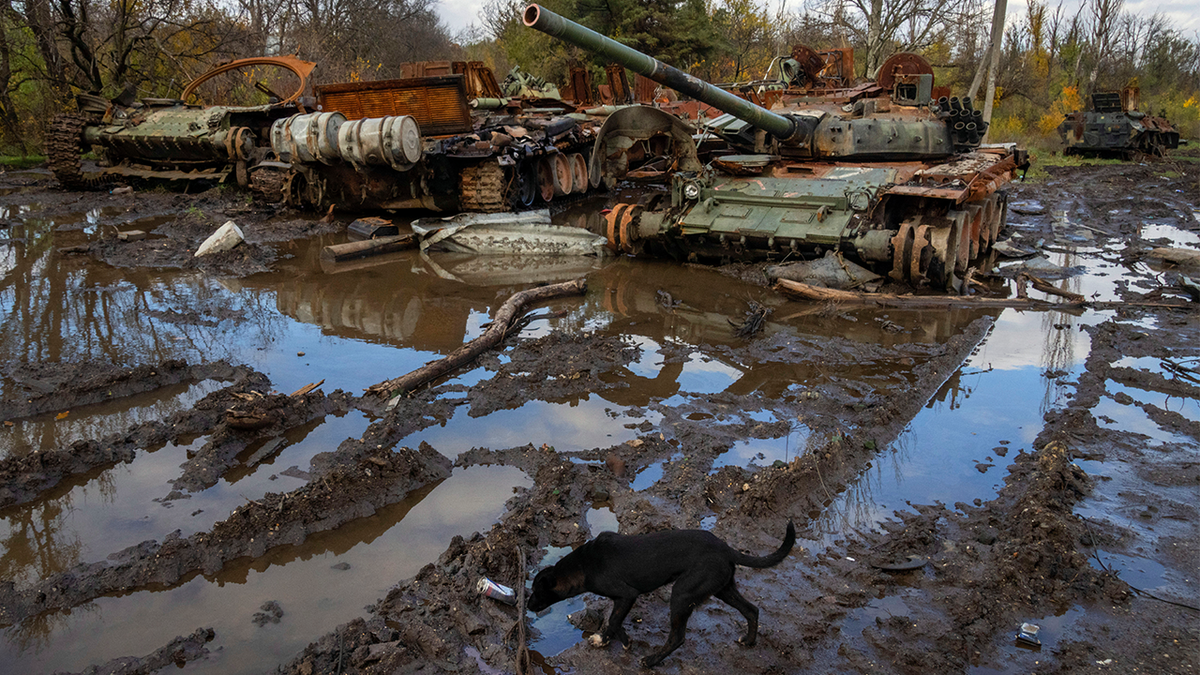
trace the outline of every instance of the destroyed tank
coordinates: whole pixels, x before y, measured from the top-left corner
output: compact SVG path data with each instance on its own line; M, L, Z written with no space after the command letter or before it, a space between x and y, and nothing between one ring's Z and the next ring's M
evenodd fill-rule
M986 128L968 100L934 99L932 69L916 54L900 54L885 62L878 81L847 88L800 86L795 82L748 91L747 96L769 100L772 110L709 84L534 4L524 10L524 24L597 54L725 113L703 125L703 131L724 141L701 162L694 145L689 149L677 125L664 123L634 141L657 138L675 146L664 169L672 188L634 204L618 204L606 217L606 234L612 248L631 253L648 252L695 260L785 260L837 251L903 281L950 289L959 288L972 260L989 250L1006 218L1007 200L1003 186L1028 165L1028 153L1011 144L979 146ZM609 135L603 128L592 157L592 170L610 184L647 173L632 170L634 158L628 121L622 131ZM794 64L790 72L819 75L824 67L810 57ZM632 107L625 116L653 117Z
M323 212L334 205L350 210L500 211L528 207L597 187L589 178L587 158L598 123L573 113L575 106L538 98L530 111L524 99L505 98L490 71L480 63L408 64L407 77L397 80L333 84L314 87L315 96L304 96L315 64L290 57L263 57L234 61L216 68L187 85L179 99L148 98L136 101L127 93L111 101L88 93L77 96L79 112L56 116L48 129L46 146L50 169L67 189L99 188L126 179L226 181L232 175L239 186L250 187L269 201ZM301 81L292 96L279 96L260 83L257 87L273 99L260 106L201 106L185 102L205 81L231 70L267 65L291 71ZM82 156L86 148L98 149L100 168L85 172Z
M239 186L250 186L252 169L270 157L269 128L277 120L305 111L306 102L302 96L315 64L292 57L263 57L236 60L215 68L187 85L178 99L152 98L134 100L131 89L111 101L89 93L77 96L78 112L56 115L47 130L46 149L49 167L62 185L69 189L97 188L126 179L192 180L225 181L232 172ZM301 81L292 95L280 96L261 83L256 86L271 98L269 103L255 106L204 106L185 103L194 91L213 77L240 68L264 66L288 70ZM99 171L85 171L81 157L86 148L96 148L101 159Z
M598 187L589 177L587 157L599 122L574 112L575 106L553 98L507 97L483 63L420 62L401 69L408 76L393 80L322 85L315 88L320 111L277 121L271 131L271 145L280 162L272 167L284 174L286 202L291 206L321 210L333 206L354 211L415 209L445 212L493 212L524 209Z
M1128 87L1121 92L1099 92L1091 95L1091 110L1068 113L1057 129L1065 147L1064 154L1099 156L1117 156L1127 158L1139 153L1148 155L1163 156L1167 150L1178 148L1180 138L1178 130L1166 119L1138 111L1139 88Z

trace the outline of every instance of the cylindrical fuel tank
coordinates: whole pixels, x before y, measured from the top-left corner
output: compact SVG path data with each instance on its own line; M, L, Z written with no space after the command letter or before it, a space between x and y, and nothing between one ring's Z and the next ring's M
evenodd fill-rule
M411 168L422 158L423 152L421 134L417 121L412 116L386 116L377 118L365 118L343 123L338 130L338 147L341 157L356 167L367 165L388 165L398 171L405 171Z
M298 114L285 119L278 120L271 126L271 142L272 148L281 161L318 162L332 164L340 159L338 144L338 130L346 121L346 117L340 112Z

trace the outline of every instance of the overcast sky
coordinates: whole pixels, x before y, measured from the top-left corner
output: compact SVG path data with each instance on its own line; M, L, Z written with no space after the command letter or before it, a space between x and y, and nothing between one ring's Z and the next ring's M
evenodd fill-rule
M1195 0L1125 0L1124 11L1147 15L1157 12L1162 14L1170 20L1175 28L1191 39L1195 39L1200 32L1200 8ZM478 16L485 0L440 0L439 11L443 21L450 29L453 35L472 24L483 25ZM1026 4L1025 0L1008 0L1008 21L1024 15ZM1071 8L1080 6L1080 0L1063 0L1064 8ZM799 6L802 0L790 0L788 6ZM1047 4L1052 8L1057 5L1057 0L1047 0Z

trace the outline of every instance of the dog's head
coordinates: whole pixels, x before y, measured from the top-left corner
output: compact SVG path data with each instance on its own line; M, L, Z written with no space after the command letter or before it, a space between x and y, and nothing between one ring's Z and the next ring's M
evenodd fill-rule
M561 572L556 565L543 570L535 576L532 586L532 592L527 603L527 607L530 611L539 612L562 600L575 596L583 591L581 573L574 574Z

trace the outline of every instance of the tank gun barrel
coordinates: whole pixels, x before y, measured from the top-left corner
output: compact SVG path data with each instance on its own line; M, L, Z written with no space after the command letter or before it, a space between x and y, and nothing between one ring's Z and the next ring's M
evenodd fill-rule
M523 12L523 21L525 25L593 53L600 54L654 81L728 113L784 141L800 140L807 135L807 129L792 118L774 113L653 58L563 17L536 4L529 4Z

